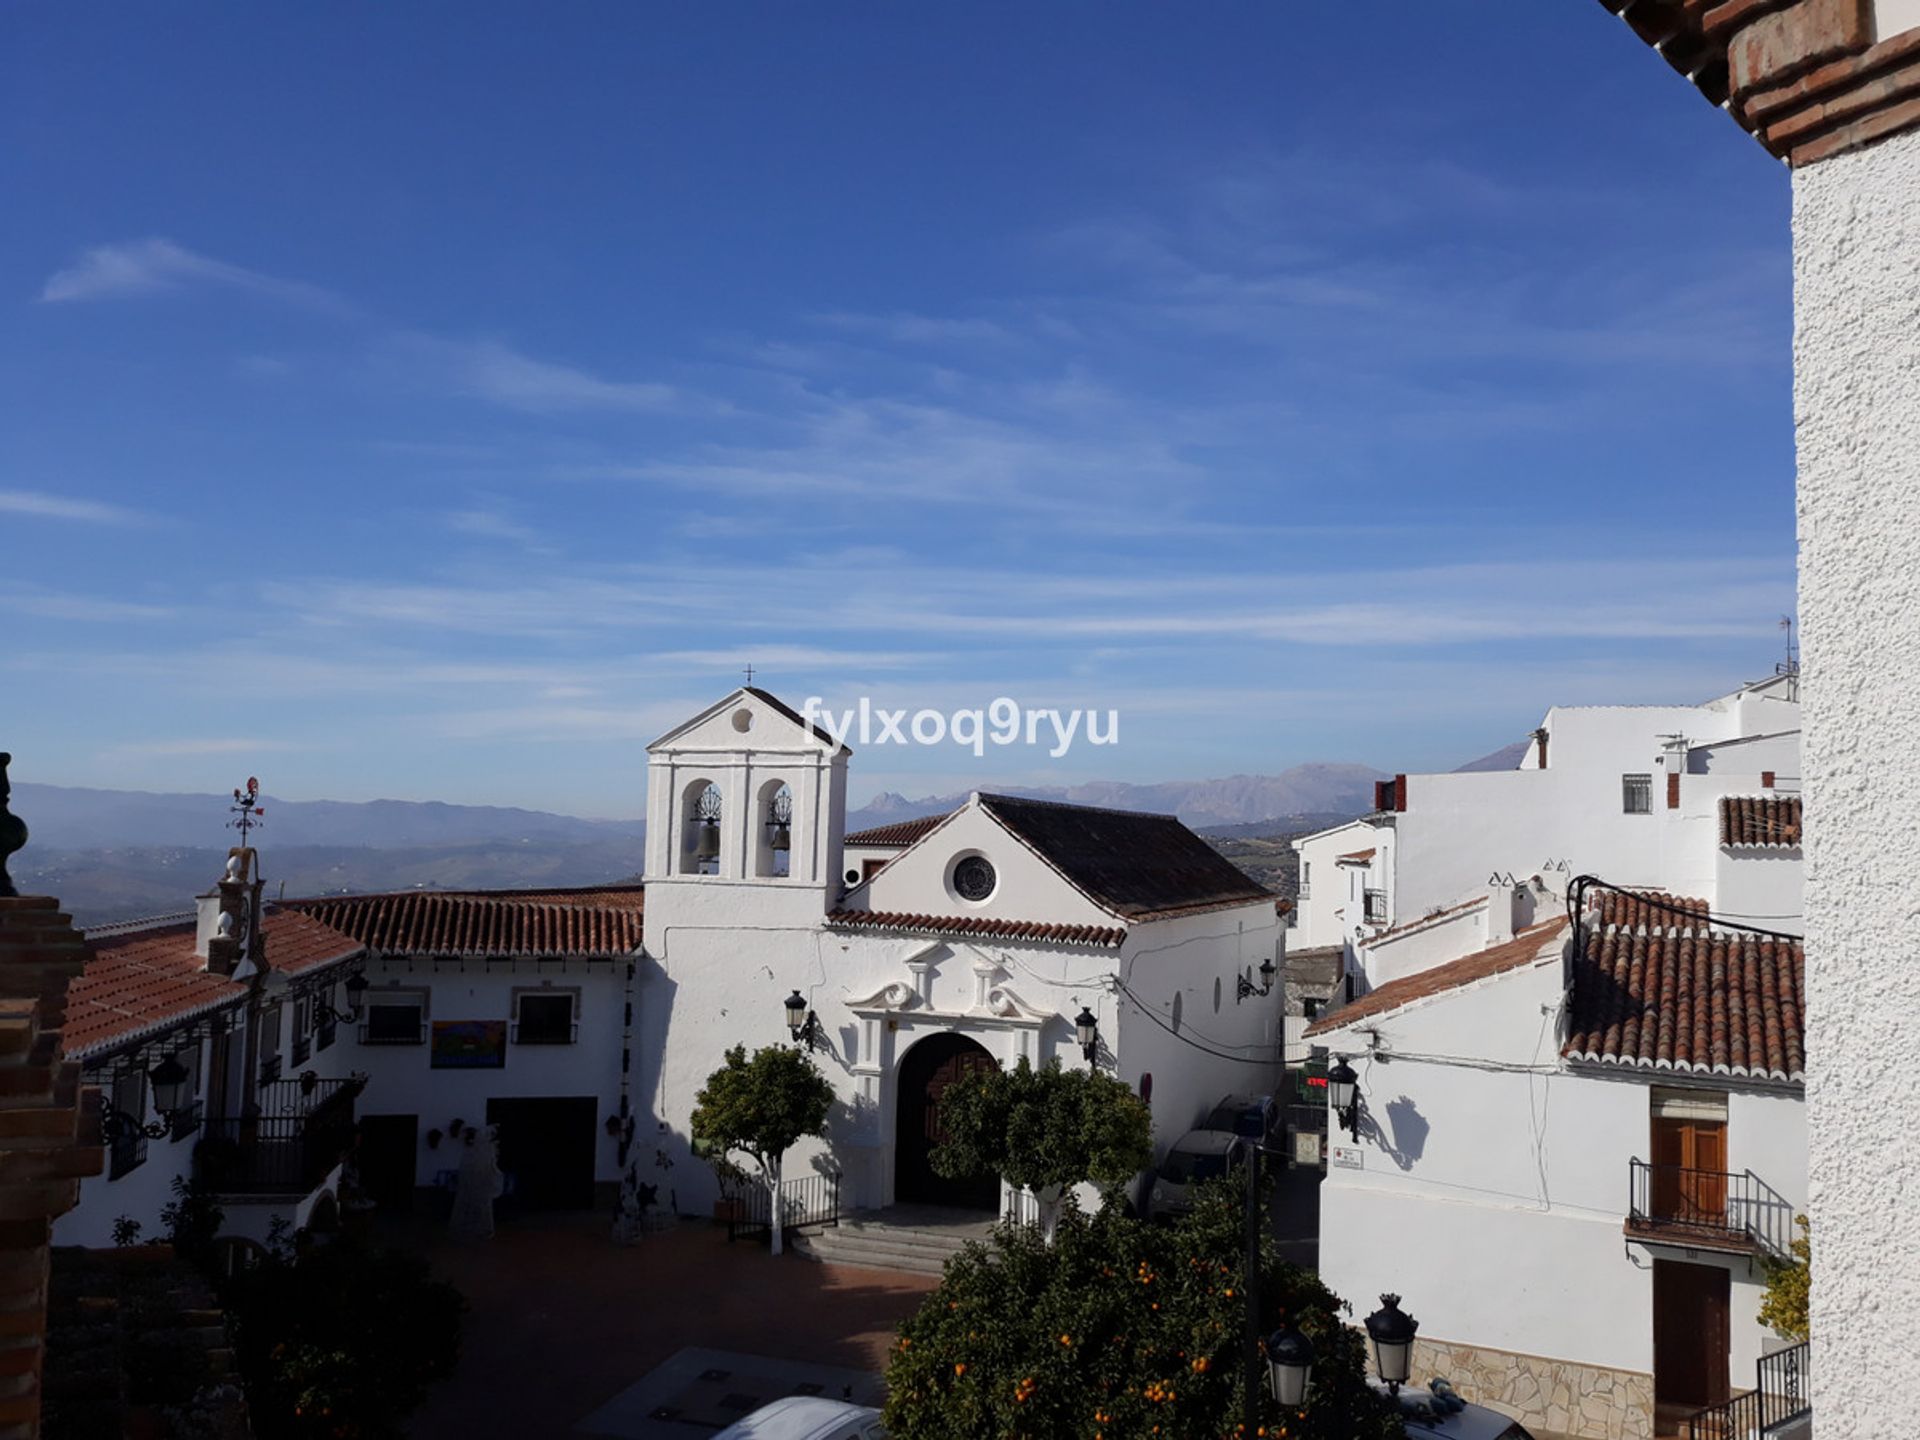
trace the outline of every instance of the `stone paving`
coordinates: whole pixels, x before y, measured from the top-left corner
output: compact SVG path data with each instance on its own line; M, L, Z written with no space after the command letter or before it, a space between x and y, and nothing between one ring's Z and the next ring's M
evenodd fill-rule
M933 1277L816 1263L795 1256L771 1257L761 1243L727 1242L724 1228L690 1220L624 1249L610 1243L608 1216L596 1213L505 1220L492 1241L458 1246L427 1225L396 1227L387 1239L425 1250L439 1274L459 1287L470 1302L459 1371L437 1387L407 1428L412 1440L470 1440L476 1436L565 1437L686 1349L725 1352L735 1360L694 1370L738 1369L756 1385L821 1383L837 1399L842 1376L880 1373L897 1326L936 1283ZM678 1389L700 1405L725 1401L733 1389L709 1397L695 1386ZM697 1422L676 1427L690 1440L712 1429ZM673 1406L675 1395L662 1395L646 1407ZM622 1426L632 1407L610 1412ZM817 1368L803 1376L790 1365ZM643 1434L619 1428L604 1433Z

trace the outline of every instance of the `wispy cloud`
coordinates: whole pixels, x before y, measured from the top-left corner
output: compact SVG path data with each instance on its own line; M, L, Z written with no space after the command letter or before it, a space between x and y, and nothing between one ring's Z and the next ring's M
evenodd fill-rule
M291 741L256 737L210 737L202 738L132 742L111 747L105 754L113 756L181 757L292 751L300 747Z
M1015 332L1000 324L983 318L940 316L901 311L876 314L837 311L820 313L810 317L818 324L843 331L872 336L895 343L923 345L963 342L1006 342L1016 338Z
M63 592L32 585L0 585L0 609L52 620L109 623L160 621L174 618L177 612L170 607Z
M448 528L458 533L479 539L507 542L532 549L548 549L545 539L538 531L514 520L500 508L474 507L450 512L444 517Z
M664 412L694 407L703 403L676 386L652 380L613 380L572 365L537 359L497 339L460 341L416 333L392 336L383 348L390 367L440 389L531 413L598 411Z
M56 303L113 299L171 291L198 285L241 290L316 309L342 311L351 308L338 296L318 286L283 279L197 253L165 238L155 237L95 246L45 281L40 297L43 302Z
M149 523L150 518L135 510L109 503L27 490L0 490L0 513L90 524L125 526Z

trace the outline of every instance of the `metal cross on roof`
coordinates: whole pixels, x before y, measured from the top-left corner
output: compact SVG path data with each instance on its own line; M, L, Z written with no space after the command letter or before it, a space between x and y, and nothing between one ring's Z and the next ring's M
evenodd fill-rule
M749 663L744 669L745 677L748 685L751 686L754 673L754 667Z

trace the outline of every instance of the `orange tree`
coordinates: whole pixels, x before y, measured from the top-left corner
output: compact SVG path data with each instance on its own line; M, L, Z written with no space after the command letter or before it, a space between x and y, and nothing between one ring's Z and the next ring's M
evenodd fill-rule
M1241 1428L1242 1249L1244 1232L1237 1189L1220 1182L1200 1189L1193 1215L1169 1227L1128 1220L1110 1206L1091 1216L1068 1211L1049 1246L1031 1227L1000 1227L989 1242L973 1244L948 1264L942 1284L902 1327L889 1363L885 1423L895 1440L1127 1440L1158 1435L1166 1440L1238 1440ZM1263 1243L1260 1284L1262 1324L1271 1329L1288 1318L1311 1337L1317 1353L1307 1404L1283 1413L1261 1380L1259 1410L1264 1436L1316 1440L1381 1440L1404 1433L1397 1413L1366 1386L1363 1340L1340 1318L1349 1309L1309 1272L1279 1261Z

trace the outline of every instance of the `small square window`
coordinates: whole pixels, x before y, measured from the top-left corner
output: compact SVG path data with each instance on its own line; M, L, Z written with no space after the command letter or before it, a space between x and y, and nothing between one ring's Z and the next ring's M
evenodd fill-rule
M421 996L413 993L385 993L376 998L370 995L366 1002L359 1038L361 1043L387 1045L424 1043L424 1008Z
M1651 800L1651 774L1627 774L1622 776L1623 814L1650 814L1652 809Z
M1316 1019L1324 1012L1326 1004L1325 1000L1317 997L1305 997L1302 1002L1303 1016L1308 1019Z
M513 1040L517 1044L571 1044L577 1039L576 1007L577 995L573 990L520 992L516 997L516 1010Z

